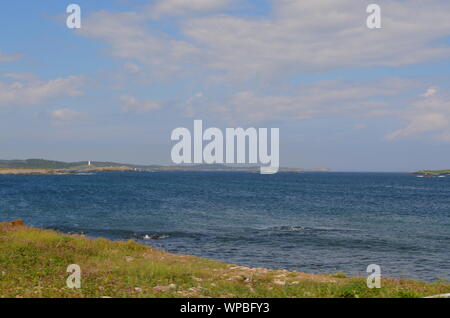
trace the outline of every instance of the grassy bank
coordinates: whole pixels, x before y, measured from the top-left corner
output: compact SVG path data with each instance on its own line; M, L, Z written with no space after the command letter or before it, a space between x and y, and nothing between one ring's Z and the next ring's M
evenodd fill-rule
M450 292L450 284L442 282L428 283L409 280L382 279L382 289L367 289L365 278L347 278L344 274L320 275L291 272L280 270L253 269L190 256L168 254L133 242L114 242L104 239L90 239L83 236L62 234L57 232L26 227L19 222L0 224L0 297L420 297ZM66 280L69 275L66 271L69 264L78 264L82 271L82 288L73 290L66 287Z

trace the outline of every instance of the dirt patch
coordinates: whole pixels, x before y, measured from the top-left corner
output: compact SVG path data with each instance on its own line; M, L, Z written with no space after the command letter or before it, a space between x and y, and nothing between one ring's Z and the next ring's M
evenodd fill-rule
M4 231L9 231L19 229L24 227L24 225L23 220L19 218L20 219L12 220L14 221L4 222L0 223L0 229Z

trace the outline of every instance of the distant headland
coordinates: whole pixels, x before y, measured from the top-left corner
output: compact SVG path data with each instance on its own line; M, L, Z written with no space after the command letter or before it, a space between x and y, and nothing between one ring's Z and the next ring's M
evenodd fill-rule
M445 169L447 170L419 170L412 173L414 174L421 175L426 177L439 176L450 175L450 169Z
M0 175L9 174L76 174L94 172L120 172L143 171L239 171L258 172L260 168L258 166L238 165L210 164L174 165L145 165L127 164L112 162L90 161L68 162L57 161L41 159L28 159L24 160L0 160ZM279 172L291 172L295 173L310 172L328 172L331 170L324 168L310 169L288 168L280 168Z

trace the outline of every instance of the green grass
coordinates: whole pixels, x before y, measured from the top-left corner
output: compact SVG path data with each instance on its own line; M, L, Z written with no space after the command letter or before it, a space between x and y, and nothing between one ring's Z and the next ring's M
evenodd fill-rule
M132 242L114 242L104 239L91 239L81 236L61 234L53 231L22 227L0 226L0 297L170 297L350 297L420 297L450 292L450 284L445 282L428 283L402 279L383 279L381 289L367 289L365 278L349 278L343 273L320 275L300 273L277 270L253 269L190 256L169 254ZM69 264L78 264L82 271L82 289L68 289L65 281L69 275L66 271Z
M420 170L415 173L419 174L450 174L450 170Z
M341 272L337 272L337 273L331 275L332 277L339 278L347 278L347 275L345 273Z

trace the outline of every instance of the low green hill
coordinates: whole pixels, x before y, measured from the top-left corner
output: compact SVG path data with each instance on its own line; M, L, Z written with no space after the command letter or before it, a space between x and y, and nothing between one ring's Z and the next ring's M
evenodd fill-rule
M432 175L437 175L450 174L450 170L448 169L445 170L420 170L413 173L417 174Z
M80 169L80 167L86 168L89 167L87 161L73 162L65 162L49 160L39 159L27 159L25 160L0 160L0 168L19 169ZM146 166L144 165L138 165L110 162L92 161L90 166L97 167L119 167L126 166L132 168L145 169L149 169L158 167L159 166L151 165Z

